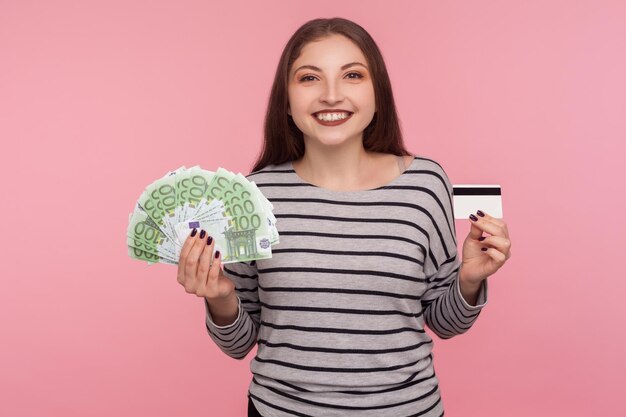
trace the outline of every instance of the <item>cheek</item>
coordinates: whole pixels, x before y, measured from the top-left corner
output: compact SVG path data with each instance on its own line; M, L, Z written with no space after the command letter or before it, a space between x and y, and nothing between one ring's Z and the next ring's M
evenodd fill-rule
M373 88L360 88L356 89L352 92L352 96L362 111L366 111L370 109L375 109L375 96Z
M308 111L308 106L310 103L310 101L305 93L301 92L293 92L295 93L290 93L288 97L290 106L293 113L300 113Z

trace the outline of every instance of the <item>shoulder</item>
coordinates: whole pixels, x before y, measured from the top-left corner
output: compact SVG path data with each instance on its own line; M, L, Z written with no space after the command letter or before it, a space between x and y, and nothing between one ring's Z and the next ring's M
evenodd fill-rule
M410 169L410 173L417 174L416 177L420 177L421 181L424 181L429 188L436 190L441 190L450 194L452 194L452 184L449 177L441 163L434 159L423 155L415 155Z
M286 175L294 172L289 162L278 164L271 164L259 170L250 173L245 177L251 181L257 181L261 180L265 181L279 179Z

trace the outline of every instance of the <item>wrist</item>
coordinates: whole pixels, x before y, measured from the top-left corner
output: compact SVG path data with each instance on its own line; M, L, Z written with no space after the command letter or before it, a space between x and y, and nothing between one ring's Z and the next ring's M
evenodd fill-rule
M469 279L465 273L464 272L463 266L462 265L459 271L459 282L462 287L470 291L472 290L476 290L480 288L484 279L480 279L477 281Z
M230 296L222 299L215 299L211 300L205 297L212 320L216 325L221 326L229 325L235 322L239 314L239 301L234 291Z

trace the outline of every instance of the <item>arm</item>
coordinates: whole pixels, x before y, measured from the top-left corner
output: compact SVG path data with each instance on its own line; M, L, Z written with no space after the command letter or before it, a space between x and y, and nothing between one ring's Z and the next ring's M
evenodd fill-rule
M428 327L438 336L444 340L465 333L475 322L481 310L487 303L487 280L483 281L479 287L461 287L459 278L460 274L461 260L458 253L455 232L452 200L453 196L453 188L445 172L440 168L439 173L442 179L441 186L434 191L444 210L432 214L434 221L440 233L434 227L429 231L430 237L429 250L424 266L427 287L422 297L422 303L425 321Z
M226 264L223 266L224 274L235 283L235 297L225 301L224 305L209 305L205 297L203 297L206 315L205 321L208 334L223 352L234 359L244 359L256 343L258 331L260 324L260 305L258 295L258 273L255 261ZM219 325L215 322L221 323L233 321L229 324ZM217 314L213 317L212 312Z
M464 298L462 291L468 291L461 288L459 277L460 260L456 257L456 249L454 256L441 265L437 273L433 276L427 278L428 288L422 297L422 302L425 322L434 333L442 339L447 339L466 332L476 320L481 310L487 303L487 280L483 281L481 287L476 290L469 290L475 294L476 304L471 304Z

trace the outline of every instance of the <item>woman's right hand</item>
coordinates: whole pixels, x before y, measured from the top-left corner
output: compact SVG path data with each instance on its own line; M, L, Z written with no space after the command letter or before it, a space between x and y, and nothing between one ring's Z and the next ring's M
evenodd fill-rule
M214 302L218 302L228 299L235 292L235 286L232 280L225 276L221 268L221 257L218 250L213 257L213 249L215 244L215 240L210 238L203 229L199 234L195 228L187 238L181 250L178 265L177 281L185 288L187 293L194 294L200 297L205 297L209 303Z

